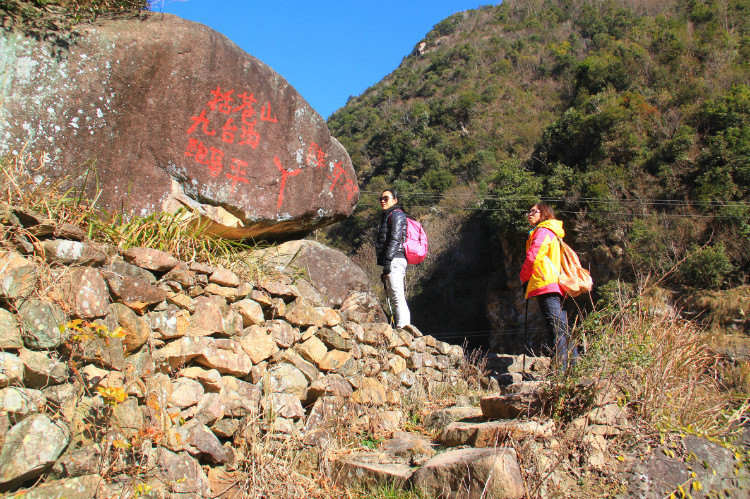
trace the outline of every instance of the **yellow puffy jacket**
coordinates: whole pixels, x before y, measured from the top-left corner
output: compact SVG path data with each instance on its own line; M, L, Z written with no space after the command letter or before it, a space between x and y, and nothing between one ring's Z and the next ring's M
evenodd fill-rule
M559 238L564 238L564 233L562 221L554 219L550 219L541 222L530 231L526 244L526 256L520 274L521 282L528 282L526 289L526 298L548 293L556 293L563 294L558 283L558 279L561 271Z

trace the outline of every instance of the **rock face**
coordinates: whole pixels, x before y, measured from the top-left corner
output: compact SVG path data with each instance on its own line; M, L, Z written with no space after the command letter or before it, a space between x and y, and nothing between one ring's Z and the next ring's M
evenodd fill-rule
M377 299L370 287L369 279L363 270L355 264L342 252L311 240L295 240L263 250L263 258L266 263L272 264L281 270L291 265L305 271L314 287L329 300L328 306L341 307L346 302L350 302L355 299L356 295L364 295L362 302L362 308L373 315L371 318L372 322L383 322L387 320Z
M447 451L426 462L412 477L414 488L422 492L428 497L449 497L455 494L459 497L476 498L486 497L501 498L518 498L524 495L523 481L514 449L500 448L502 449L463 449Z
M351 213L360 193L348 153L330 134L324 121L280 75L220 34L206 27L168 14L150 13L143 19L116 19L83 26L53 47L49 41L39 41L14 32L0 34L0 67L9 68L1 91L2 106L0 154L17 154L27 142L27 151L46 151L48 159L38 174L75 181L94 168L98 182L87 182L90 196L94 188L102 190L99 205L141 215L189 206L212 221L209 229L230 238L289 238L344 218Z

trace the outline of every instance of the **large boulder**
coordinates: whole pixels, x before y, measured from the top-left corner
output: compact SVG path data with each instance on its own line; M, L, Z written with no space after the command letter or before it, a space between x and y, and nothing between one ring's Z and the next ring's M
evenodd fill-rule
M323 118L282 77L222 35L205 26L167 14L149 12L140 19L113 19L77 26L75 32L57 37L56 44L7 30L0 33L0 67L8 68L0 94L3 104L0 122L0 155L28 150L46 151L48 159L35 174L71 180L97 176L83 187L105 208L142 215L189 206L212 222L209 229L231 238L289 238L290 234L300 235L348 216L359 198L357 180L346 150L331 136Z
M370 320L385 322L387 320L376 296L371 289L369 280L364 271L342 252L311 240L295 240L257 252L256 255L262 258L266 263L282 269L294 266L305 272L311 284L326 297L330 305L338 308L347 303L358 301L360 310L369 315Z

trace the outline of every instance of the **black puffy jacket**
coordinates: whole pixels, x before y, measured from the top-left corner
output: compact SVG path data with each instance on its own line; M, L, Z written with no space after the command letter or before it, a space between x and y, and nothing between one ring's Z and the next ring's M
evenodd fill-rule
M377 264L383 266L383 274L389 274L392 260L397 257L405 257L403 242L405 240L407 227L407 217L403 210L398 206L394 206L383 212L375 246L377 258Z

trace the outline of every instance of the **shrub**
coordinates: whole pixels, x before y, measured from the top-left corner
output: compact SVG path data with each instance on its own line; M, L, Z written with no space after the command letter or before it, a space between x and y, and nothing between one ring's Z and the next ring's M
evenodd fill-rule
M680 276L683 283L688 286L700 289L715 289L720 287L725 281L729 273L733 270L733 266L729 258L725 252L724 244L718 244L701 248L694 244L690 248L690 255L687 260L683 263L679 271Z
M636 296L633 284L614 279L607 282L601 286L597 286L596 291L598 296L597 307L601 309L614 309L623 307Z
M621 61L617 58L610 54L593 55L588 57L578 65L576 72L576 80L579 86L586 89L593 94L598 93L606 89L608 85L612 85L619 90L623 90L627 85L623 66Z
M502 162L497 166L492 181L495 187L491 191L492 197L487 198L485 202L485 208L490 210L490 219L496 231L520 235L528 229L528 225L523 213L532 205L538 201L538 195L541 185L541 179L528 170L524 169L518 161L507 160Z
M453 185L454 178L450 171L444 169L436 170L427 170L427 172L418 183L421 188L438 193L442 193L448 189Z
M676 261L676 256L670 252L670 238L658 220L651 218L637 219L632 222L629 235L629 243L626 253L628 259L633 265L634 271L641 277L645 277L646 274L659 275L666 273Z
M698 114L697 119L699 131L705 133L705 146L698 161L700 173L698 179L698 192L704 199L731 199L731 196L746 197L750 192L750 87L743 85L734 87L722 97L706 103Z
M443 36L447 36L453 33L458 25L459 19L459 15L454 15L438 23L430 34L432 35L433 33L439 37Z

